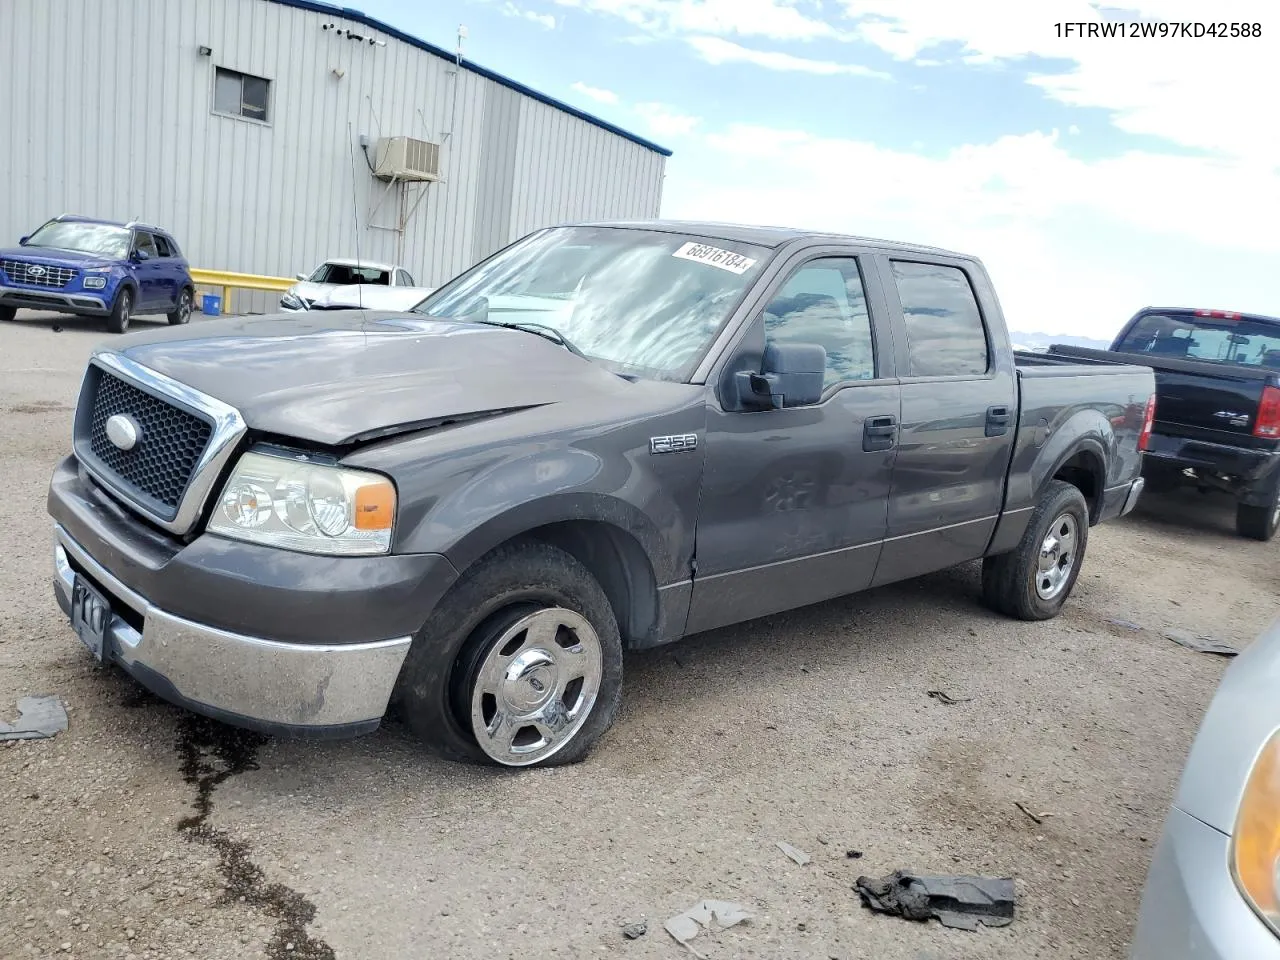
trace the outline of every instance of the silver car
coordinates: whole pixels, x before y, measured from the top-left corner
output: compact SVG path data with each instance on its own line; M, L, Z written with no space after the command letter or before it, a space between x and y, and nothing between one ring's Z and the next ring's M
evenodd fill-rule
M1280 623L1279 619L1228 667L1198 731L1149 871L1131 953L1132 960L1280 960Z

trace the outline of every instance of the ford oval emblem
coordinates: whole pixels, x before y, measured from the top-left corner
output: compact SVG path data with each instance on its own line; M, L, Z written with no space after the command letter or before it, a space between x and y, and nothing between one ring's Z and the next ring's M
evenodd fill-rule
M140 429L132 417L124 414L117 414L112 416L106 421L105 428L107 437L114 446L125 452L135 447L140 437Z

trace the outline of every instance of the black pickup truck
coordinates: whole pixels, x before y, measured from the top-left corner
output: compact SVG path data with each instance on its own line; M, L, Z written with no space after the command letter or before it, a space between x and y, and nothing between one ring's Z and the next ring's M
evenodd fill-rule
M565 226L537 231L461 274L406 313L342 311L216 320L118 338L91 358L74 418L73 451L54 470L47 504L55 525L55 593L83 643L163 697L213 717L273 733L335 737L373 731L391 705L423 739L446 755L517 767L578 761L612 724L620 699L624 652L980 559L985 601L1009 616L1036 621L1057 615L1079 575L1091 526L1130 511L1141 491L1141 448L1150 427L1154 384L1149 368L1013 354L998 301L978 260L940 250L780 229L649 221Z
M1108 351L1054 345L1050 353L1076 359L1106 360L1147 365L1155 371L1157 396L1156 419L1145 457L1143 473L1152 492L1187 485L1224 491L1236 498L1236 529L1241 536L1264 541L1271 540L1280 525L1280 318L1213 309L1162 309L1147 307L1135 314L1118 334Z

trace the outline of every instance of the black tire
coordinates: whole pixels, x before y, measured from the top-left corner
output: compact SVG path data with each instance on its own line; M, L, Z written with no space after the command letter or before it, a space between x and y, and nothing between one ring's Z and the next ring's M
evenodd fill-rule
M562 549L530 539L502 546L469 568L437 606L412 643L398 682L395 698L396 711L426 747L447 759L510 766L547 766L572 764L583 760L615 721L620 702L623 667L620 635L614 611L598 582L579 561ZM527 614L554 608L564 608L585 618L598 637L601 666L600 686L594 702L574 734L555 753L531 763L504 763L481 749L471 723L471 704L480 665L505 631Z
M1237 533L1243 537L1264 542L1270 541L1275 535L1280 524L1280 501L1271 506L1252 506L1241 503L1237 503L1236 522Z
M9 322L14 320L16 316L16 308L7 306L0 306L0 322Z
M134 299L132 289L128 287L123 287L118 294L106 322L107 330L112 333L121 334L127 332L131 318L134 304Z
M988 606L1012 618L1031 621L1046 620L1057 616L1073 588L1085 558L1089 527L1088 505L1078 487L1059 480L1051 480L1047 485L1019 544L1013 551L984 559L982 571L983 597ZM1074 523L1074 542L1070 567L1061 582L1046 581L1040 567L1042 552L1053 528L1060 532ZM1053 584L1052 596L1044 596L1037 584ZM1062 569L1057 563L1052 569Z
M187 287L182 290L174 310L166 315L169 325L179 325L188 323L193 309L194 299L194 292L192 288Z

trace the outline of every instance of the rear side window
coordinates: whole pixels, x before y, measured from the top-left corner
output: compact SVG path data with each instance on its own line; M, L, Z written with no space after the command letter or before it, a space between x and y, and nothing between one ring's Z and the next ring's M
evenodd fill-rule
M398 276L398 284L404 286L414 286L414 281L412 276L403 269L399 269L397 272Z
M163 235L157 234L154 237L157 249L160 257L165 258L171 257L174 255L169 243Z
M951 266L892 260L892 268L904 315L909 347L909 376L977 376L987 373L990 358L985 329L975 294L964 271Z
M1117 346L1118 351L1184 359L1280 369L1280 323L1270 324L1257 321L1197 317L1192 315L1170 315L1153 313L1142 316Z

